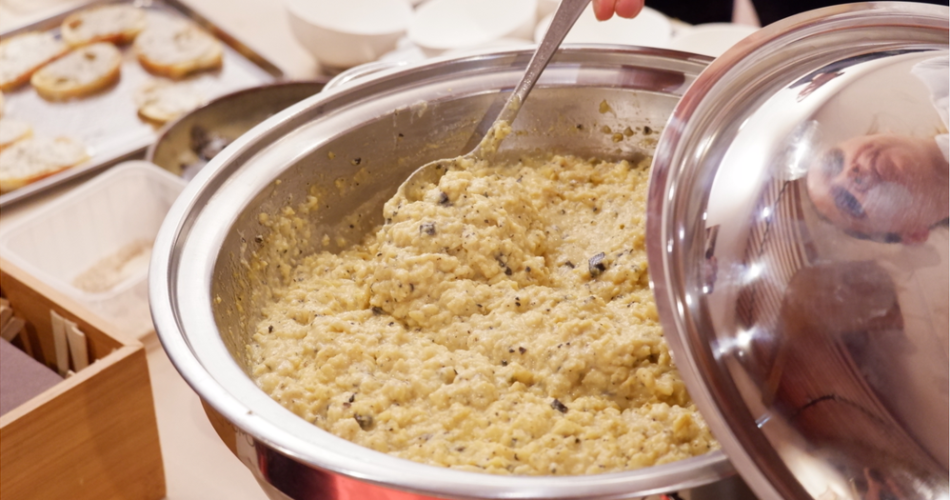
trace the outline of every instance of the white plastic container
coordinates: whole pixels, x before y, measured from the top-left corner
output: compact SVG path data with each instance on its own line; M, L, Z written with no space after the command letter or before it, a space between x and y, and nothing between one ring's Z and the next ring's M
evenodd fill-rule
M182 179L148 162L130 161L118 165L18 222L0 238L0 250L6 259L42 280L73 297L124 332L139 337L152 330L148 306L147 285L148 262L154 238L168 210L186 184Z

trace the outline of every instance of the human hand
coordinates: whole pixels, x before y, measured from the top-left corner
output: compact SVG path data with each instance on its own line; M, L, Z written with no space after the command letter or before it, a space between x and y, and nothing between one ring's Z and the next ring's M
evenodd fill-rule
M594 11L597 19L603 21L610 19L614 13L623 18L633 18L639 14L643 7L645 0L593 0Z

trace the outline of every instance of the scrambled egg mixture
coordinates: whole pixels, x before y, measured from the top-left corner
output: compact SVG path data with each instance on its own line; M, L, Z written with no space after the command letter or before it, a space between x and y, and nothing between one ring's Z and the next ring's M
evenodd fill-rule
M249 349L256 383L273 398L303 418L332 433L369 448L414 461L472 471L532 475L576 475L620 471L669 462L704 453L718 446L695 408L671 359L649 287L645 244L645 208L650 159L637 164L556 156L502 165L466 159L427 191L422 201L390 200L385 207L386 223L361 243L338 254L323 252L307 258L291 272L288 286L276 292L277 301L266 306Z

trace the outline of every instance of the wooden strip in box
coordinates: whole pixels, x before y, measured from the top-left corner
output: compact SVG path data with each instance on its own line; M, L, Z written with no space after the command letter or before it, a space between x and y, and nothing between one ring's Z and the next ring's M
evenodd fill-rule
M56 360L51 318L49 311L54 310L65 319L73 322L87 335L90 360L102 358L112 351L135 341L119 332L111 323L89 312L71 297L28 274L0 256L0 286L16 313L28 321L29 325L27 329L33 343L34 348L39 347L44 363L51 368L56 369ZM83 317L78 316L74 311L84 312ZM49 334L40 335L41 331Z

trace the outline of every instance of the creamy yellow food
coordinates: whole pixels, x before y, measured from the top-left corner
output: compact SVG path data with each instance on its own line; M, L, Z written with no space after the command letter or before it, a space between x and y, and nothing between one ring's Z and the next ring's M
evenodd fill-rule
M557 156L507 165L465 161L428 190L423 201L390 200L385 209L386 223L359 244L337 254L325 252L310 256L289 273L288 283L265 308L248 350L257 384L273 398L303 418L332 433L369 448L419 462L465 470L524 475L578 475L629 470L703 454L718 446L695 408L671 360L649 287L645 243L645 206L650 163L607 162Z

